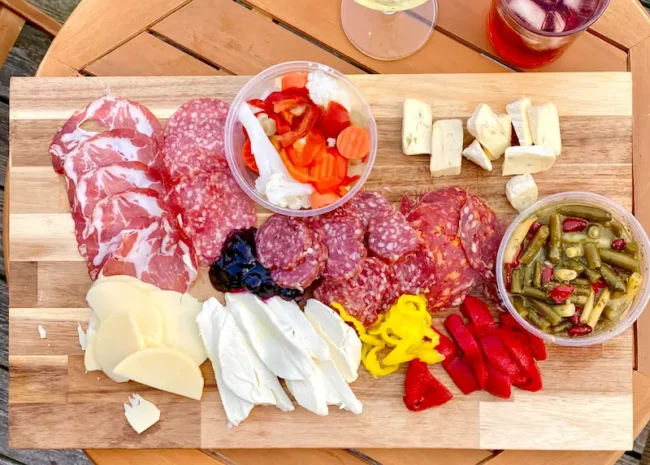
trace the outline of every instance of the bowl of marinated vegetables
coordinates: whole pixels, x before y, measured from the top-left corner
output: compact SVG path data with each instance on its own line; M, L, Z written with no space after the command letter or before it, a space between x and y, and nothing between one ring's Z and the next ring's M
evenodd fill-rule
M334 69L318 63L298 61L273 66L251 79L241 90L233 102L226 122L225 143L226 156L233 175L243 190L260 205L274 212L294 216L311 216L326 213L342 205L359 191L370 174L377 150L377 131L372 111L361 93L349 79Z
M650 298L650 289L647 278L650 267L648 238L638 221L622 206L602 196L584 192L569 192L554 195L537 202L517 217L507 230L498 253L497 281L500 295L509 312L529 331L548 341L567 346L587 346L601 343L618 335L630 327L643 311Z

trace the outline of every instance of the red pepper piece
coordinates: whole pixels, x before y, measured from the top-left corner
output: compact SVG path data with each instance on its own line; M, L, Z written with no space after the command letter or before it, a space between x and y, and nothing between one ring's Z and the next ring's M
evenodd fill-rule
M580 218L569 217L571 218L565 218L563 222L563 232L578 232L582 231L588 227L588 221Z
M592 288L595 294L596 292L596 295L599 291L607 287L607 283L602 280L600 280L595 283L592 283Z
M260 99L251 99L247 101L248 104L252 106L260 109L265 111L267 110L267 106L264 100Z
M513 383L521 381L521 375L517 366L510 357L504 347L499 338L493 334L482 336L480 342L487 359L488 365L493 368L507 375Z
M318 118L320 111L316 105L312 104L308 105L297 129L280 135L278 138L279 143L284 147L291 145L301 138L305 136L313 127Z
M466 322L465 326L470 333L474 338L474 339L478 341L478 335L474 326L471 321L467 323Z
M531 226L527 234L527 239L532 239L536 233L542 225L542 223L537 221L535 221Z
M524 247L523 246L523 242L516 253L512 263L508 264L509 267L515 268L519 267L520 263L519 260L521 255L522 255Z
M575 305L575 314L570 317L569 320L573 325L579 325L580 323L580 318L584 309L583 306Z
M546 360L547 356L544 341L540 338L527 331L524 327L519 324L511 314L507 313L502 313L500 317L500 327L520 332L527 338L529 346L533 355L536 360L541 361ZM579 309L577 305L575 309ZM582 311L582 307L580 307L580 311Z
M586 324L580 324L582 325L577 325L572 327L568 330L568 334L570 337L574 337L585 336L591 333L592 333L593 329L592 327Z
M291 131L291 127L290 123L278 115L272 112L268 112L268 116L274 120L276 124L276 130L278 135L281 135Z
M460 358L457 356L448 360L446 358L442 363L443 367L455 384L463 394L467 395L473 392L480 390L480 387L472 372L466 363Z
M308 104L312 103L308 96L308 90L305 88L293 88L285 90L272 92L263 100L267 109L273 109L274 112L278 113L281 111L289 110L303 104Z
M433 331L439 335L439 343L436 350L444 356L445 360L449 360L453 359L456 355L458 351L456 344L448 337L439 330L432 326Z
M465 355L466 355L471 359L476 359L480 357L480 350L477 341L471 334L464 325L461 317L456 314L451 314L445 321L445 326L447 330L451 335Z
M621 238L614 240L611 244L611 248L616 251L620 251L624 249L627 243L626 243L625 239Z
M404 383L405 393L403 400L407 408L412 411L421 411L435 406L439 406L444 404L453 398L452 393L438 380L431 374L426 364L418 359L414 359L409 364Z
M555 287L548 292L549 297L556 303L559 304L566 302L568 298L572 295L574 291L574 286L565 284L561 285Z
M460 307L461 312L473 325L478 336L490 333L496 328L492 315L487 305L482 300L468 295L464 300Z
M528 348L526 338L522 341L519 335L513 331L501 328L498 333L500 339L509 355L517 365L524 378L523 382L513 383L514 385L523 389L525 387L529 390L535 389L537 390L542 389L541 374L529 348Z
M473 360L467 360L466 363L470 366L475 377L481 389L486 389L488 378L488 366L485 359L482 354L481 357L477 359Z
M508 399L511 397L511 386L512 384L508 376L489 366L488 371L488 380L486 388L486 391L497 397Z
M545 264L542 273L541 278L542 284L549 282L552 280L554 271L553 267L547 264Z
M511 284L512 280L512 272L513 268L511 266L507 265L506 266L506 271L505 280L505 284L507 289L510 289Z
M317 124L317 127L322 130L326 137L335 138L345 129L350 126L351 122L350 123L349 112L342 105L334 101L330 101L325 111L321 113L321 116Z

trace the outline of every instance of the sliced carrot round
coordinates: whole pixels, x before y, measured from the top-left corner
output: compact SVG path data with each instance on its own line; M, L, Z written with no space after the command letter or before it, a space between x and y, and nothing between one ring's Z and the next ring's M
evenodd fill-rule
M291 160L285 149L280 149L279 153L282 160L292 178L301 183L308 183L312 181L310 174L310 169L307 167L299 167L294 164Z
M315 209L324 207L333 203L340 199L339 195L333 192L323 193L317 192L319 191L314 191L311 196L311 208Z
M285 90L293 88L303 88L306 86L308 79L308 74L305 72L294 72L286 75L281 78L281 82L282 90Z
M342 131L337 138L337 143L336 147L342 156L348 159L362 159L370 152L370 138L368 133L364 128L357 126L350 126Z

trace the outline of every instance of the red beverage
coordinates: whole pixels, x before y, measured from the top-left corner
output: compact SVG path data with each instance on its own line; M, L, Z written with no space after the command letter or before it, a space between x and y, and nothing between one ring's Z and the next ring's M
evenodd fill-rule
M522 68L533 68L543 66L557 59L579 34L585 30L599 18L609 4L609 0L492 0L492 4L488 17L488 32L490 40L495 50L505 61L514 66Z

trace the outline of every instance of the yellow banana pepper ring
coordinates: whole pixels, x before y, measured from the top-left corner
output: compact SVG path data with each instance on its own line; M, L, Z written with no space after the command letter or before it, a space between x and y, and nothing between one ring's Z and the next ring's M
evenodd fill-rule
M399 369L399 365L397 365L386 367L382 367L377 357L377 352L385 347L383 346L375 346L370 350L362 360L364 365L369 372L376 378L380 376L385 376L394 372Z

